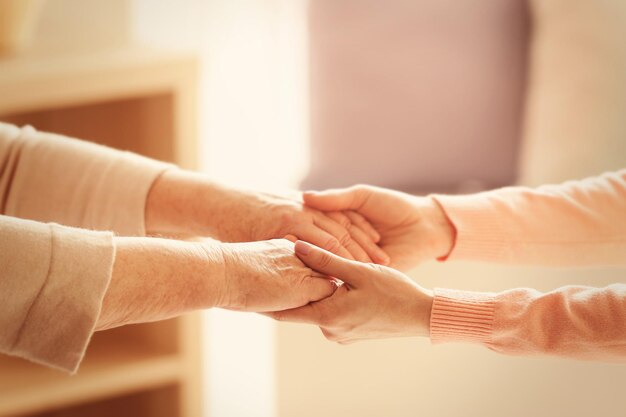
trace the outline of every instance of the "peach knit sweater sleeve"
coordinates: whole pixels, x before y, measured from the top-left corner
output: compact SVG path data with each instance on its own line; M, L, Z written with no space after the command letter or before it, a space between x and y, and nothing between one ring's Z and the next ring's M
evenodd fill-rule
M597 265L626 266L626 169L594 178L535 188L513 187L466 196L434 196L457 230L456 244L448 258L492 262L554 266L588 266ZM480 343L496 351L509 354L545 354L581 358L618 361L626 361L626 280L603 288L568 286L546 293L524 288L497 293L489 293L436 289L431 316L431 340L435 343L454 341Z
M98 317L102 300L108 286L115 254L113 232L125 235L144 235L144 211L147 194L155 178L169 166L127 152L123 152L53 134L41 133L29 127L21 128L0 122L0 352L69 371L75 371L82 358Z

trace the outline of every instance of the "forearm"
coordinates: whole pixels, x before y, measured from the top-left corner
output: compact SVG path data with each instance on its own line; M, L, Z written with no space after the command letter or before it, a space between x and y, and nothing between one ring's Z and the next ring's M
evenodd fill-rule
M364 262L388 263L388 257L376 244L378 238L370 223L355 213L325 213L303 206L301 192L274 194L225 186L210 180L206 175L182 170L168 170L155 180L148 195L145 207L147 234L177 236L208 236L223 242L239 243L291 237L308 241L345 257L357 259Z
M128 324L161 320L176 316L193 310L209 308L219 305L222 296L225 270L219 246L201 245L191 242L151 238L115 238L116 253L111 280L103 301L101 312L95 330L103 330Z
M547 293L522 288L496 293L485 293L436 289L431 316L431 338L434 343L458 341L481 344L500 353L516 355L552 355L577 358L618 361L626 361L626 284L616 284L603 288L573 286L563 287Z
M0 297L2 301L0 305L0 352L25 358L32 361L72 372L76 370L81 360L97 320L103 297L110 280L114 259L113 234L42 223L0 215Z
M164 234L198 236L208 236L225 241L233 240L224 225L226 218L232 223L235 211L231 205L235 191L209 180L206 175L189 171L176 169L167 171L157 178L149 191L146 203L145 212L146 230L148 234Z
M414 197L416 206L423 224L422 228L424 232L419 234L422 241L427 240L425 246L425 259L430 259L445 260L450 254L455 244L457 237L457 232L455 227L436 197L432 196L426 197Z
M11 125L0 123L0 165L6 168L0 174L0 200L4 202L0 208L7 215L45 222L52 222L94 230L111 230L121 235L132 236L144 234L144 208L148 191L157 175L172 166L137 155L58 135L37 131L29 127L21 129Z
M457 230L457 238L449 259L562 266L597 265L626 265L626 221L624 215L626 211L626 170L598 177L556 185L545 186L534 189L523 187L513 187L467 196L435 196Z

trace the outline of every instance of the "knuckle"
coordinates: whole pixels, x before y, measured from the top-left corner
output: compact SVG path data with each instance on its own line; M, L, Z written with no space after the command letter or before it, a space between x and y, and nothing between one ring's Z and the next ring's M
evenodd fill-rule
M320 289L320 293L322 296L322 298L328 297L332 295L336 290L336 287L334 283L330 280L323 278L313 278L317 280L318 280L318 284Z
M288 209L284 209L279 212L278 216L278 220L280 224L284 227L287 227L292 226L300 220L298 213L293 211L293 210Z
M360 223L361 220L357 212L351 210L346 212L346 217L348 217L351 223L351 225Z
M352 220L356 223L362 226L366 226L364 227L370 226L370 224L361 214L356 212L352 212Z
M341 246L346 247L347 247L352 244L352 239L351 235L347 232L346 232L338 238L338 241Z
M351 210L349 213L349 214L351 221L362 221L366 219L359 213L359 212Z
M388 271L387 267L386 267L382 265L371 263L367 263L369 264L362 265L366 268L371 269L369 270L375 274L384 274Z
M372 192L372 186L364 184L357 184L355 187L354 191L362 196L367 195Z
M341 213L337 216L336 217L336 221L345 229L349 229L352 225L352 223L348 216L342 213Z
M305 274L307 275L300 275L296 280L296 285L300 287L307 287L314 282L313 277L309 274Z
M327 240L324 246L324 249L334 253L338 251L340 249L341 245L341 244L336 238L332 237ZM327 261L330 262L330 259Z
M319 261L318 263L320 268L323 269L327 268L331 264L332 260L330 255L326 253L322 253L320 256Z

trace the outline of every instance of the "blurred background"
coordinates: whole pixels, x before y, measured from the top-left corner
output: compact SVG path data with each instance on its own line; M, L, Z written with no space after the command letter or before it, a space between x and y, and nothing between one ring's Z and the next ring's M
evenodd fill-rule
M467 2L424 0L107 0L0 0L0 120L56 131L177 162L232 185L263 189L300 188L313 189L369 183L414 193L479 191L512 184L538 185L595 175L626 166L626 4L616 0L520 0ZM215 310L197 316L154 325L132 326L96 336L80 374L72 378L6 359L0 360L0 415L52 416L129 414L142 415L298 417L319 416L525 416L529 415L624 416L625 366L557 359L505 357L476 346L456 345L431 346L427 339L380 340L342 347L326 341L317 328L275 323L258 316ZM410 273L422 286L494 291L523 286L546 291L569 283L599 286L626 280L624 269L560 270L459 263L423 265Z

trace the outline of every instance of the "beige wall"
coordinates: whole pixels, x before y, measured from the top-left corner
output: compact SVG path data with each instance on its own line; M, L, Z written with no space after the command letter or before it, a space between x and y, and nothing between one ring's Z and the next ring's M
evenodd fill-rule
M491 416L524 417L528 416L609 417L624 416L624 388L626 384L626 366L560 359L503 356L478 346L456 345L431 346L428 340L411 339L364 342L347 346L339 346L325 340L317 328L280 323L277 333L278 399L280 417L336 417ZM612 0L591 1L577 0L532 0L534 26L526 117L524 154L522 160L523 182L537 184L587 176L626 166L626 11L626 3ZM423 286L497 291L517 287L531 287L544 291L570 284L601 286L616 282L626 282L626 269L606 269L560 270L461 263L441 264L432 263L421 266L410 275Z
M42 12L41 19L36 32L33 48L44 53L54 53L59 49L68 50L88 48L93 49L121 46L131 39L131 26L132 22L131 9L132 0L46 0Z
M522 178L524 183L536 185L546 181L555 182L598 174L606 170L615 170L626 166L626 38L626 2L611 0L532 0L535 30L530 57L532 64L529 83Z

